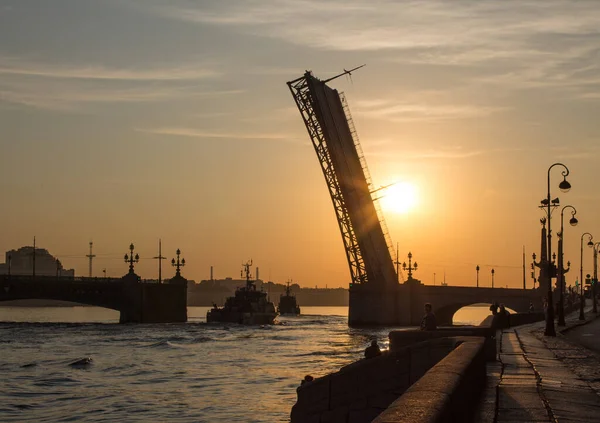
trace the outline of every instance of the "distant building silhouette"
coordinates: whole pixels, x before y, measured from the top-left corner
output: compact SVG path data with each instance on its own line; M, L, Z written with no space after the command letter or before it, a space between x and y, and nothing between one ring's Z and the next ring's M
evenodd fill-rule
M33 274L34 252L34 247L30 246L26 246L15 250L10 250L5 253L5 263L0 263L0 274L8 274L10 265L10 274L15 276L22 275L28 276ZM57 276L57 268L60 277L74 277L75 273L75 269L65 269L60 261L54 257L45 249L35 247L35 276Z
M236 288L244 286L246 280L227 277L223 279L202 280L199 284L192 281L188 281L188 305L195 306L209 306L215 303L221 306L226 298L234 294ZM348 306L348 290L345 288L301 288L299 285L294 283L289 286L295 292L297 300L300 304L308 306ZM286 285L258 279L255 282L257 289L268 293L271 299L277 301L281 294L285 293Z

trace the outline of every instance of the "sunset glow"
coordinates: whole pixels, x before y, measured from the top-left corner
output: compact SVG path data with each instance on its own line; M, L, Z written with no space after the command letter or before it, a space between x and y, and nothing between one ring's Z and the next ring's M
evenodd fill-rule
M158 278L158 239L169 261L180 248L186 259L184 277L198 281L209 278L211 266L216 279L239 275L239 262L253 258L262 278L283 282L292 274L301 286L347 287L351 276L331 198L313 146L286 82L301 77L308 68L323 81L361 64L367 65L328 84L345 95L374 188L399 183L378 193L391 242L398 243L402 258L411 250L421 265L415 275L428 285L445 273L449 285L476 285L475 265L481 265L480 285L490 287L493 267L497 286L522 287L522 248L529 267L532 252L540 253L540 199L546 196L549 165L560 161L569 167L572 190L565 195L559 191L560 170L551 170L552 197L578 208L579 227L566 227L565 260L580 263L579 237L585 230L599 238L597 166L600 155L598 34L600 10L596 2L426 2L401 2L388 0L318 1L191 1L127 0L103 2L2 0L0 10L0 196L2 200L0 254L36 242L80 275L88 274L88 242L94 241L93 276L120 276L129 271L123 257L132 241L141 258L136 270L144 278ZM584 274L592 271L591 260L584 251ZM175 268L162 269L163 277L172 277Z
M416 187L412 184L407 182L400 182L385 189L383 193L383 197L381 200L384 210L384 211L388 211L401 214L411 212L418 204L418 195Z

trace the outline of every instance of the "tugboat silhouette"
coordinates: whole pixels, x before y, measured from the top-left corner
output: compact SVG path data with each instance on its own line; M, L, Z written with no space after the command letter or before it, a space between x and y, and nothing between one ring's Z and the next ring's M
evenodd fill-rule
M257 290L255 283L252 279L250 269L252 265L252 259L243 265L242 276L245 272L246 282L246 286L237 289L233 297L228 297L223 307L220 308L215 305L207 313L207 323L219 322L236 323L246 325L256 325L273 324L277 314L274 306L272 302L268 301L266 293L261 290Z

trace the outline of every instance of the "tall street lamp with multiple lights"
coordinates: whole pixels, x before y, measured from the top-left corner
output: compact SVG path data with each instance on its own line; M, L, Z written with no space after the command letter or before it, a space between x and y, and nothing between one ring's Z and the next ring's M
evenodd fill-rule
M558 199L551 200L550 185L550 173L552 168L559 165L565 169L561 172L564 180L559 183L559 189L564 192L568 192L571 187L570 183L565 179L569 174L569 170L563 163L555 163L549 167L547 173L547 196L542 202L542 208L546 208L548 228L547 235L547 265L549 268L547 274L548 296L547 300L548 300L546 320L545 336L556 336L556 333L554 325L554 315L552 293L552 277L555 273L554 264L550 261L551 255L551 246L552 248L551 239L552 235L551 228L551 215L552 207L556 207L559 203Z
M580 246L580 305L580 309L579 320L585 320L584 313L584 291L583 270L583 240L585 235L588 235L589 240L587 244L590 248L594 246L592 234L586 232L581 235Z
M593 246L594 270L591 291L593 308L593 312L596 313L598 312L597 308L596 293L596 286L598 279L598 254L600 247L600 242L596 242Z
M568 270L564 270L564 260L563 256L564 246L564 210L570 207L572 216L568 223L572 226L576 226L579 222L575 216L577 212L575 207L566 204L561 210L561 215L560 219L561 225L560 233L558 234L559 238L558 244L558 278L559 296L558 319L558 326L565 326L564 309L564 300L563 295L565 288L565 280L564 275Z

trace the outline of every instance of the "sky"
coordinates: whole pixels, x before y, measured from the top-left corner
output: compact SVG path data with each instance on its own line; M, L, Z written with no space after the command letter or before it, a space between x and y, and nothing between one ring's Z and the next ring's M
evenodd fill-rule
M566 284L573 284L579 271L581 234L591 232L600 241L600 204L597 172L600 149L600 5L596 1L419 2L372 0L334 1L299 0L228 1L158 0L0 0L0 252L32 244L32 239L79 274L87 275L88 242L94 241L94 275L121 276L128 270L123 257L132 241L141 259L135 271L145 278L157 278L158 239L162 239L163 253L170 261L179 247L187 263L182 275L193 280L209 279L211 264L216 278L238 277L242 262L252 259L262 278L282 283L289 279L303 286L348 287L350 276L335 216L318 160L286 82L300 77L307 69L323 80L362 63L368 66L329 84L346 95L375 188L392 183L410 187L415 205L401 208L390 192L382 209L392 242L399 249L402 262L410 250L419 266L415 276L427 284L476 285L475 265L480 265L480 286L491 285L491 268L495 269L495 286L522 287L522 249L526 252L528 286L531 254L540 250L540 200L546 197L548 168L558 161L569 167L570 193L560 193L561 168L550 171L551 195L576 208L579 226L569 227L570 209L565 209L565 260L573 262ZM592 250L584 249L584 274L592 271ZM553 214L552 229L560 228L560 208ZM167 277L174 273L170 267L162 272Z

